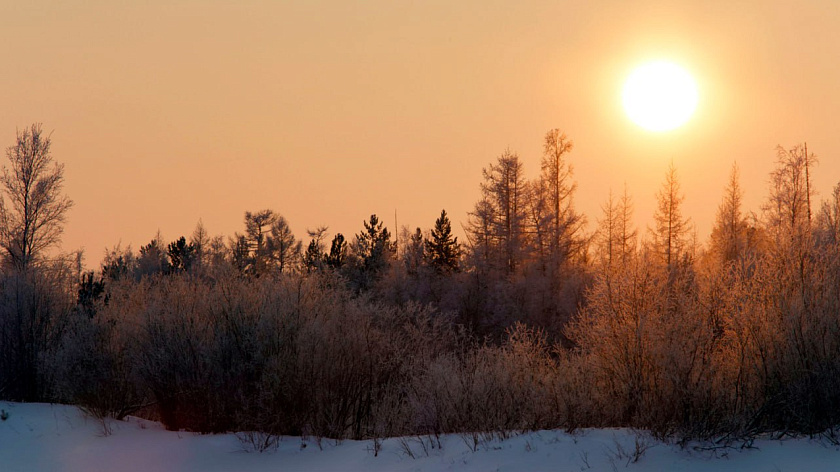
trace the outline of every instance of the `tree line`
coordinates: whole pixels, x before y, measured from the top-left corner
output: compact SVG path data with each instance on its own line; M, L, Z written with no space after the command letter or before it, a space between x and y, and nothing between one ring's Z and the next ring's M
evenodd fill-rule
M546 132L539 177L526 180L519 155L508 149L481 171L480 196L465 222L466 241L457 240L445 209L429 230L401 228L398 240L375 214L350 239L321 227L307 231L308 241L297 240L287 220L275 210L245 211L242 234L211 236L200 221L192 234L166 243L160 235L138 249L110 248L97 271L84 271L80 257L48 257L48 250L59 240L71 202L62 192L63 167L51 159L49 138L37 124L18 132L16 145L7 148L0 205L0 399L77 403L98 416L140 414L162 420L168 428L206 431L257 430L267 438L288 434L362 438L471 432L473 439L530 429L628 425L683 439L738 440L769 431L833 435L840 421L840 185L814 210L810 175L819 161L802 146L779 147L765 202L756 213L743 208L738 168L734 164L709 239L702 245L682 207L684 198L675 166L666 171L651 226L642 231L633 224L633 200L626 187L617 195L610 191L590 233L574 204L576 185L569 159L574 145L559 129Z

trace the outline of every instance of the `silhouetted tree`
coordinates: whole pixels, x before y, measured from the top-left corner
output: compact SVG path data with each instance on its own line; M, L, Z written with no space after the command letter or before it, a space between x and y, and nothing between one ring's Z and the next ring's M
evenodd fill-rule
M250 252L248 240L245 235L236 234L229 242L229 247L231 259L231 264L236 271L241 274L247 274L249 270L253 267L253 261Z
M89 318L92 318L96 312L96 303L103 297L105 289L105 281L103 277L96 279L92 270L83 274L80 281L77 296L77 309Z
M451 223L445 210L442 210L440 217L436 219L434 228L431 231L431 239L425 242L426 256L430 265L439 273L457 272L459 269L459 263L461 251L457 238L452 236Z
M325 262L327 266L334 270L342 269L346 260L347 244L342 233L337 233L332 240L329 254L325 255Z
M275 223L278 217L273 211L268 209L259 211L254 213L250 212L245 212L246 239L250 253L250 266L245 270L254 275L260 275L266 272L271 258L271 249L268 236L270 229Z
M159 232L156 237L148 244L140 248L140 252L137 261L137 270L140 277L164 273L169 273L171 266L164 243Z
M383 275L395 253L395 248L391 240L391 234L374 213L368 221L363 222L365 230L356 235L352 248L354 259L355 274L352 278L357 289L363 291L371 288Z
M471 220L468 229L474 250L482 255L478 259L483 259L507 274L513 274L523 259L526 248L526 186L522 164L518 155L507 150L498 158L496 162L483 170L484 181L481 185L482 199L477 203L474 211L470 213Z
M190 238L190 244L194 249L193 265L196 266L199 271L202 271L209 262L209 254L211 247L211 239L201 219L200 218Z
M324 252L323 241L326 235L328 227L322 226L312 230L307 230L307 234L311 238L303 257L303 264L307 272L310 272L314 270L320 270L324 264L325 253Z
M182 272L190 270L197 257L197 251L195 246L191 243L186 243L186 238L182 236L178 240L171 242L168 246L167 251L170 262L170 270L174 272Z
M4 192L0 200L0 244L5 262L16 270L24 271L42 255L43 251L58 242L62 234L67 212L74 203L61 193L64 181L64 166L54 162L50 152L51 141L49 136L43 136L41 124L34 124L17 133L16 144L6 149L6 154L11 167L4 166L0 183Z
M558 129L552 129L546 133L544 141L544 152L541 164L541 177L542 185L537 187L547 192L547 206L549 210L547 215L548 245L550 256L555 266L563 263L574 253L581 250L583 242L579 235L585 222L583 216L575 211L573 205L573 195L576 189L577 185L572 179L573 168L566 160L566 155L573 149L573 143Z
M136 267L136 259L130 246L124 249L118 246L106 251L105 255L101 264L101 270L103 279L107 281L114 282L134 274Z
M271 256L271 260L279 273L293 269L299 262L302 251L302 243L297 241L286 220L283 216L278 215L271 226L271 232L268 242L269 252Z

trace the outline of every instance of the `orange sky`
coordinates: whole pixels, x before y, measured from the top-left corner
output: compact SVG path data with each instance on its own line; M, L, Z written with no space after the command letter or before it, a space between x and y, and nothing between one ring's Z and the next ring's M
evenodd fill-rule
M561 127L577 145L571 157L579 187L575 204L593 224L611 187L619 192L626 183L635 200L638 224L646 226L654 210L654 197L671 159L676 163L686 197L685 210L695 221L701 241L706 241L733 160L740 164L747 210L760 210L778 144L790 147L805 140L821 162L813 184L822 197L840 180L840 3L835 0L801 2L451 1L398 2L394 1L85 1L0 3L0 147L13 145L15 130L36 121L52 132L54 158L66 165L66 193L75 201L64 236L63 250L85 249L88 265L98 264L106 247L145 244L160 230L167 241L191 233L200 217L213 235L243 231L243 211L271 208L286 216L299 238L317 225L330 225L330 233L355 234L370 213L378 213L391 228L396 207L400 225L430 227L443 207L459 227L478 198L481 169L509 147L521 155L529 178L538 175L543 133ZM642 130L625 118L620 99L622 83L635 65L650 59L670 59L688 69L698 81L700 101L696 115L683 127L660 135Z

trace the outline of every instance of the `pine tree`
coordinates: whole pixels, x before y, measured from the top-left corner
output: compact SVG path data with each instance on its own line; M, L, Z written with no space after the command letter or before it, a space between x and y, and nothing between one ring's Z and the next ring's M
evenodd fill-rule
M332 240L329 254L325 255L324 261L327 266L334 270L337 270L342 268L346 260L347 244L342 233L337 233Z
M363 222L365 230L355 236L352 249L356 272L354 279L358 289L363 290L371 288L375 282L380 279L395 253L395 245L390 241L391 235L388 230L375 214L372 214L369 221Z
M317 241L313 237L310 242L303 256L303 263L307 272L309 272L320 269L323 263L324 255L320 246Z
M445 210L442 210L440 217L436 220L434 229L431 232L431 239L425 242L426 254L429 264L439 273L457 272L459 269L459 262L461 250L457 237L452 237L451 224Z
M170 262L170 270L173 272L181 272L190 270L197 256L197 252L195 247L192 243L188 244L185 237L182 236L177 240L170 243L167 250Z

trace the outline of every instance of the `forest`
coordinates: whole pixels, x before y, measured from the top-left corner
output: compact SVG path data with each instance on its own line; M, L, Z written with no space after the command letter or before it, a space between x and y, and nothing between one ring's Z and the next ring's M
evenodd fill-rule
M683 210L679 171L672 165L663 178L650 228L635 228L632 194L609 191L597 216L576 211L571 139L556 128L545 134L539 178L526 180L522 160L513 150L504 151L476 173L481 196L463 224L467 237L458 239L446 210L428 228L390 229L374 214L352 235L330 234L327 226L308 230L306 240L297 239L290 223L275 209L245 211L241 233L213 236L199 221L193 233L168 242L159 236L139 248L113 246L97 270L87 271L79 254L55 254L73 202L63 192L64 175L39 124L18 131L16 143L7 148L0 188L0 400L76 404L96 418L138 416L159 420L169 429L205 432L252 431L253 446L260 450L284 435L363 439L408 436L426 437L431 448L442 433L463 433L478 442L530 430L620 426L645 429L661 439L716 441L725 445L765 434L822 435L840 443L840 185L823 201L815 201L810 179L819 162L803 145L778 146L763 206L753 211L743 208L738 169L734 162L711 234L701 239Z

